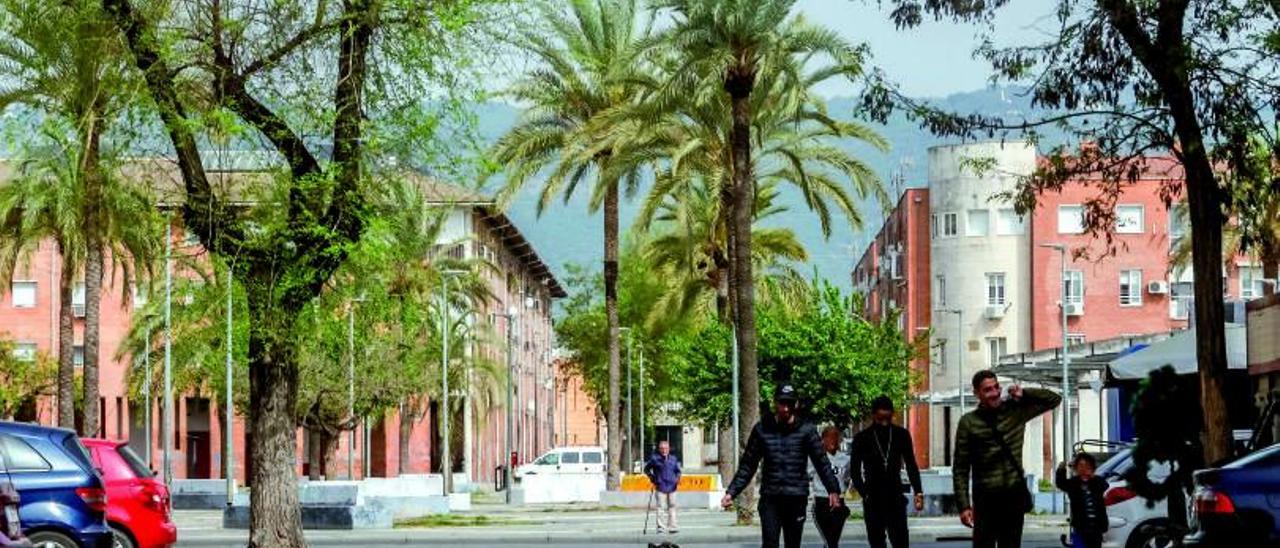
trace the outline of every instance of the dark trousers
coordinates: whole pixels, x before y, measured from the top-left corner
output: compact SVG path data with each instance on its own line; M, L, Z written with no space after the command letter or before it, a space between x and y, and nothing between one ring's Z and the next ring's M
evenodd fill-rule
M849 515L847 510L842 509L832 510L827 497L815 497L813 507L816 526L826 546L830 548L838 547L845 523Z
M765 495L760 498L758 509L761 524L762 540L761 548L778 548L780 535L785 538L785 548L800 548L803 530L807 515L807 496L789 496Z
M1103 540L1103 533L1099 532L1083 531L1077 531L1076 533L1080 540L1081 544L1084 548L1101 548Z
M906 548L910 545L907 524L906 501L904 496L896 491L882 494L872 494L864 499L864 516L870 548L886 548L886 535L893 548Z
M1021 544L1022 531L1024 523L1024 511L1021 505L1025 495L1016 490L974 493L974 516L975 522L973 536L973 548L1019 548Z

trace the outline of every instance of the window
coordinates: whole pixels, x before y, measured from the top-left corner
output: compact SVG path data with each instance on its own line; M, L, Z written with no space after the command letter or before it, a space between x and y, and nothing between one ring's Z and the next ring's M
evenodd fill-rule
M938 214L932 214L930 219L931 223L930 228L931 226L930 234L931 232L931 237L936 238L939 236L939 232L938 227L939 227L938 218Z
M946 372L947 362L947 342L945 339L937 340L937 354L935 375L941 375Z
M1174 319L1188 319L1193 295L1193 282L1175 282L1170 284L1170 317Z
M986 273L987 285L987 306L1002 306L1006 304L1005 287L1005 273Z
M1058 209L1058 233L1063 234L1079 234L1084 232L1084 216L1083 207L1079 205L1061 205Z
M935 299L936 304L935 308L939 308L947 306L946 293L946 280L944 276L938 275L940 276L936 276L935 291Z
M549 453L537 459L534 464L543 465L558 465L560 461L559 460L560 454L556 453Z
M83 310L86 302L86 289L85 282L77 282L73 289L72 300L72 308L79 310Z
M1120 276L1120 306L1140 306L1142 303L1142 274L1141 270L1123 270Z
M602 453L596 452L588 452L582 454L584 464L599 464L603 463L603 458Z
M1078 347L1086 343L1086 338L1084 334L1075 333L1077 334L1068 333L1067 338L1068 349Z
M989 232L989 211L985 210L969 210L967 218L967 229L966 234L969 236L986 236Z
M7 467L10 472L25 471L47 471L51 469L49 463L34 449L26 442L14 436L4 435L0 436L7 454Z
M1144 214L1144 206L1140 205L1118 205L1115 210L1116 218L1116 232L1130 234L1143 233L1145 217Z
M35 360L37 353L37 347L36 343L28 342L20 342L15 345L12 352L13 357L20 361L30 362Z
M1007 355L1007 339L1004 337L993 337L987 339L989 358L989 366L994 368L998 365L1000 356Z
M36 307L38 286L36 281L15 281L11 283L12 306L15 308L32 308Z
M1169 242L1171 248L1176 245L1177 241L1185 235L1187 231L1188 215L1186 203L1179 203L1170 208L1169 213Z
M943 236L956 236L958 233L958 213L943 213Z
M1023 217L1018 215L1014 209L1010 208L998 209L997 216L997 222L996 233L999 235L1022 235L1025 231Z
M1067 303L1082 304L1084 293L1084 283L1082 271L1076 270L1069 270L1065 272L1064 284L1065 294Z
M561 460L561 464L580 464L580 453L576 452L567 452L563 454Z
M74 345L73 350L73 365L77 367L81 367L84 365L85 355L85 350L84 345Z
M1258 267L1253 267L1243 266L1239 268L1240 278L1240 298L1247 300L1257 298L1263 296L1265 292L1265 282L1263 282L1262 269Z

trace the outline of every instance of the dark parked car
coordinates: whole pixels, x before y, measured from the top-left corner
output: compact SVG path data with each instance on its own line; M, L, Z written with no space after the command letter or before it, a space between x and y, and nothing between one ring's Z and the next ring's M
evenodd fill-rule
M1199 471L1194 474L1195 491L1192 519L1192 531L1185 539L1185 545L1196 547L1216 547L1220 546L1249 547L1280 546L1280 444L1276 444L1218 468Z
M112 545L113 535L106 522L107 497L102 480L94 468L87 451L73 431L22 423L0 422L0 446L6 465L6 473L20 496L19 515L24 533L34 546L41 548L107 548Z

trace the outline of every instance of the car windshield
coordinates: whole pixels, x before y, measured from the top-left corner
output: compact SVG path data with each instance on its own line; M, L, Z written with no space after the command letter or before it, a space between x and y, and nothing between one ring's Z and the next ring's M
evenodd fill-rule
M1099 467L1097 471L1097 475L1104 478L1124 475L1133 466L1132 459L1132 449L1124 449L1108 460Z
M127 464L129 467L138 478L149 478L154 477L154 473L147 467L145 463L130 447L122 445L117 447L116 451Z

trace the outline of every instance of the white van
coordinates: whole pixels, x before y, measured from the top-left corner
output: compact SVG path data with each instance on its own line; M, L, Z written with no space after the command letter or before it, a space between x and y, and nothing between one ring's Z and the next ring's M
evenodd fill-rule
M517 480L529 475L550 476L572 474L597 474L604 475L605 469L604 448L596 446L583 446L579 447L563 447L550 450L530 463L516 467L513 474Z

